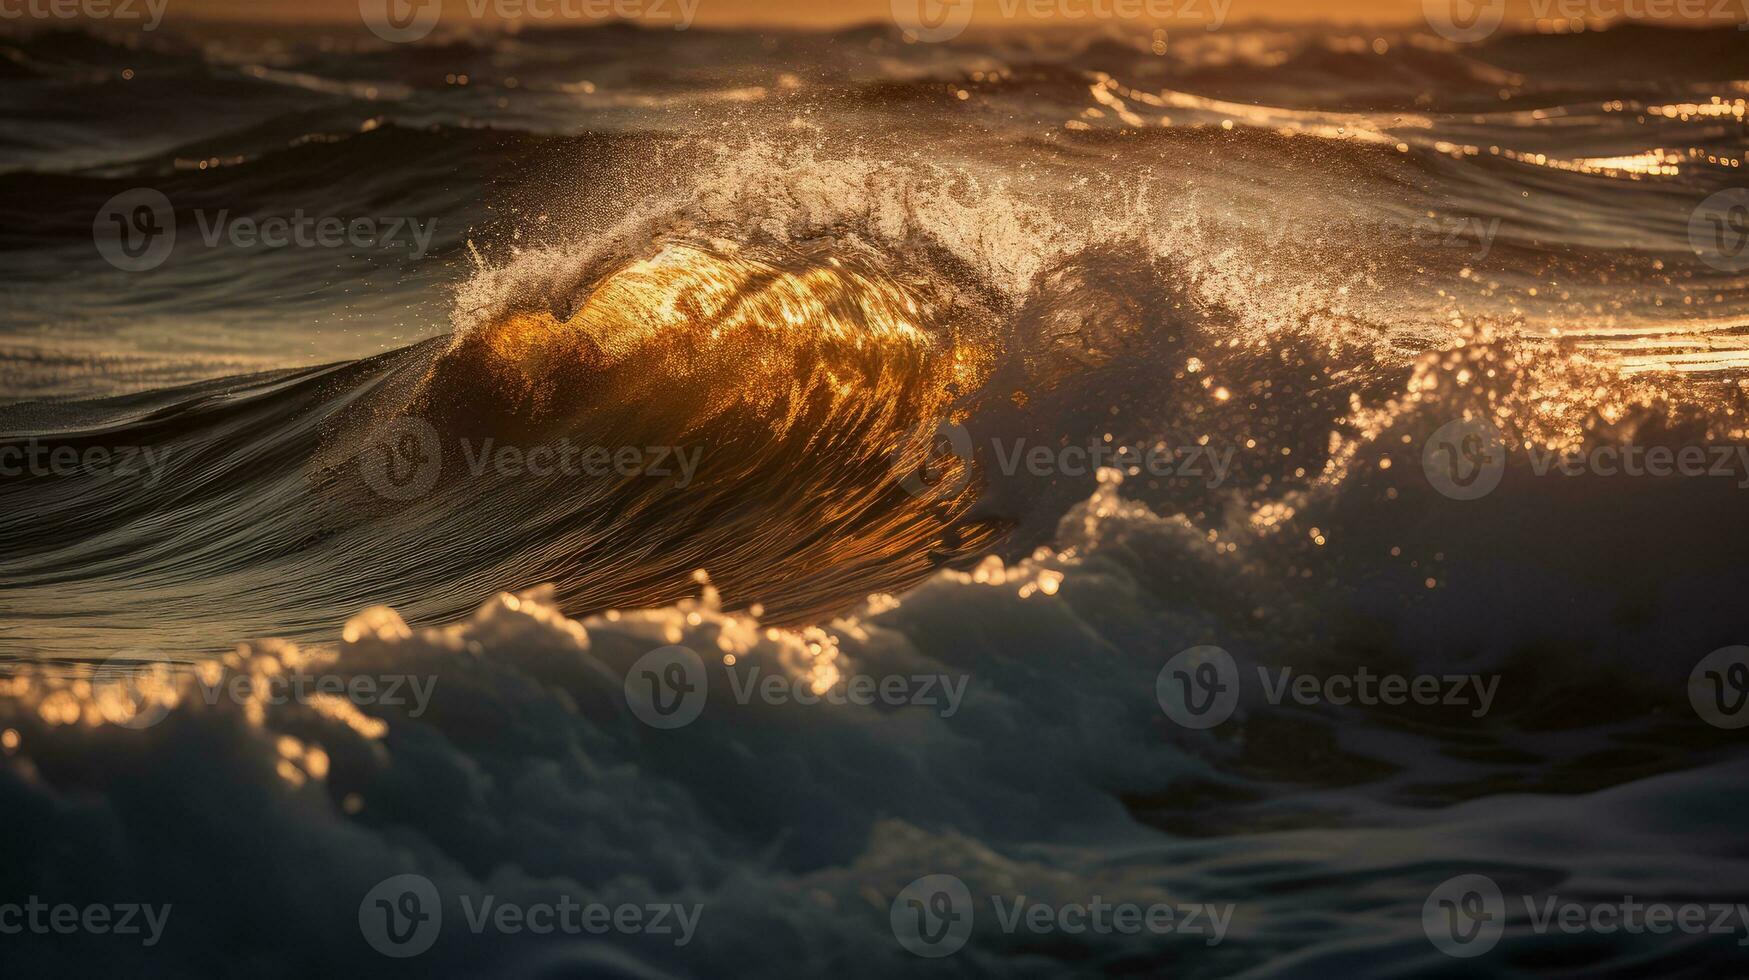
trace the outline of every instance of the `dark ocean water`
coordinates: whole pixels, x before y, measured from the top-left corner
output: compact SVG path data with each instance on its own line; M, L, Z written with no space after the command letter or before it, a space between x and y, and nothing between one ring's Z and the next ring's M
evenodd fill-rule
M1424 33L1326 28L1004 33L911 44L887 26L811 35L608 27L364 44L362 34L212 28L132 39L56 32L0 43L0 239L8 272L0 338L0 813L0 927L6 900L173 903L163 941L147 948L115 936L0 936L26 974L664 976L810 974L1717 976L1748 966L1746 691L1744 618L1749 334L1749 34L1635 27L1454 45ZM464 901L677 904L701 910L693 936L470 931ZM1633 902L1724 909L1718 931L1538 927L1549 899L1591 910ZM1002 909L1025 902L1174 907L1178 929L1005 928ZM429 700L271 697L275 677L429 680ZM441 896L443 927L416 958L379 956L412 884ZM660 728L640 684L682 679L709 695L693 722ZM1353 703L1364 677L1433 678L1431 703ZM802 702L860 679L898 684L872 704ZM1453 958L1430 935L1499 928L1482 956ZM1290 676L1340 681L1303 700L1271 693ZM748 693L752 672L784 679L785 697Z

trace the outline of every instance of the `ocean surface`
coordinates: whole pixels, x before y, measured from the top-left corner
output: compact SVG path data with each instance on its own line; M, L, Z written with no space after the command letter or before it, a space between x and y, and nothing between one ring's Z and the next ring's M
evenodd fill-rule
M0 896L174 903L165 938L0 936L20 975L727 976L731 975L1722 976L1749 971L1749 911L1731 932L1538 930L1517 896L1727 906L1749 902L1749 753L1735 719L1749 676L1701 661L1749 638L1749 371L1749 33L1635 26L1454 44L1424 30L1280 27L996 31L919 44L888 24L819 34L612 25L379 42L364 31L216 26L124 36L70 30L0 38L0 826ZM470 931L459 905L419 956L379 956L361 899L396 875L418 875L441 895L699 906L693 937ZM989 898L1230 907L1226 934L1005 929ZM1279 673L1471 678L1487 704L1304 703L1269 695ZM1459 875L1486 875L1505 895L1499 944L1459 959L1429 940L1430 894ZM906 887L935 874L961 881L978 911L957 952L918 957L899 940ZM633 692L650 654L681 646L708 677L709 703L682 727L649 725ZM433 680L428 705L263 697L264 680L297 672ZM961 700L810 704L736 687L753 670L820 694L859 678L937 678ZM1209 647L1241 688L1220 725L1183 725L1171 693L1180 652ZM1656 451L1706 460L1702 473L1548 470L1548 454ZM1475 493L1477 433L1503 463ZM254 678L250 697L210 697L215 677Z

